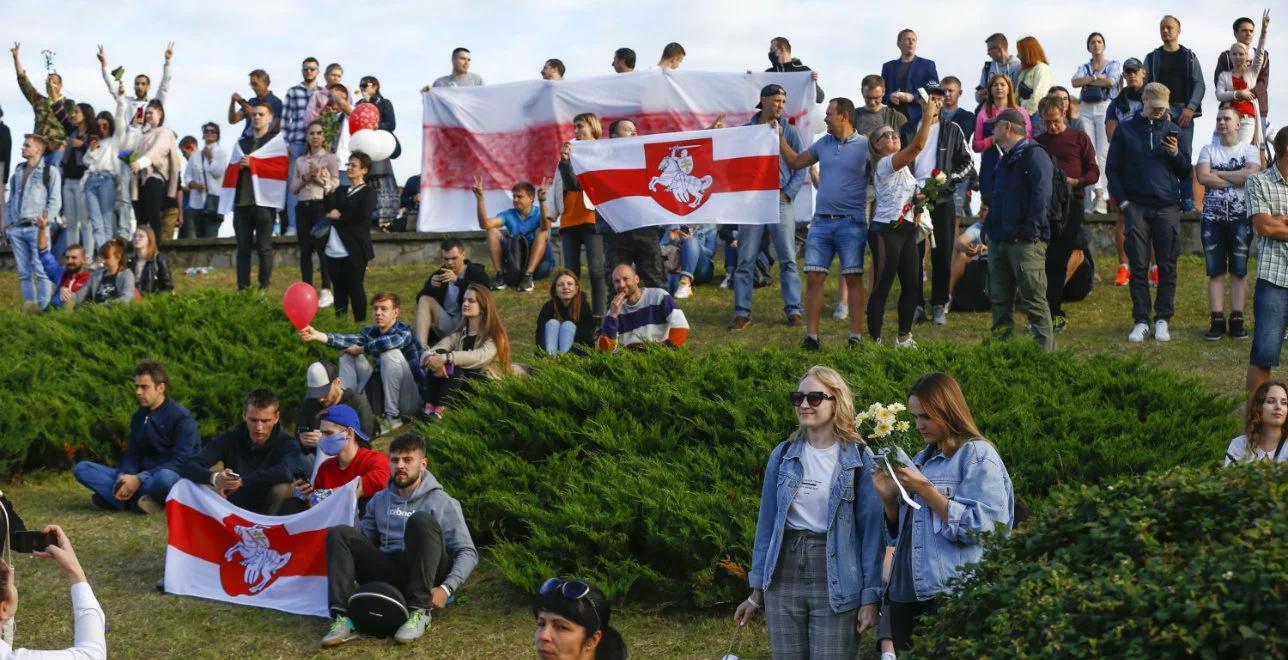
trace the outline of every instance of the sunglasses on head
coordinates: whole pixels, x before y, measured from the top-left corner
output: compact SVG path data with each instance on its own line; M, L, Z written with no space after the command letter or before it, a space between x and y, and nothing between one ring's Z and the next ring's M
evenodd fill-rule
M836 400L835 396L820 391L802 392L792 392L789 396L793 406L799 407L802 402L807 402L812 407L819 407L824 400Z
M561 578L553 577L546 580L539 589L539 594L545 596L556 592L566 599L576 601L585 598L596 618L596 630L600 629L600 615L596 604L593 598L588 598L591 588L588 583L577 580L565 580Z

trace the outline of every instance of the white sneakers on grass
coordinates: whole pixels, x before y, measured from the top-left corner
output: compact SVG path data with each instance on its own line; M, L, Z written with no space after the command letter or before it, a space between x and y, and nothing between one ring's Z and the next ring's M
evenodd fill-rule
M849 315L849 308L847 303L839 300L832 315L832 318L840 320L848 319Z
M319 295L318 302L319 308L328 308L334 304L334 297L332 291L328 289L322 289Z
M687 280L681 279L673 297L676 299L685 299L691 297L692 293L692 286Z
M1130 343L1140 343L1150 336L1150 330L1147 323L1137 322L1133 327L1127 338ZM1154 325L1153 335L1156 341L1161 342L1166 342L1170 341L1169 323L1165 320L1157 320Z

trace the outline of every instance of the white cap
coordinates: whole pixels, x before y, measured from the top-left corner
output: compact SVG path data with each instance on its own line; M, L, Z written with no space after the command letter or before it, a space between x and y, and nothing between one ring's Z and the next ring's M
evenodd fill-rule
M335 367L332 363L319 361L311 364L308 368L306 374L306 394L311 398L320 398L326 394L332 382L338 375Z

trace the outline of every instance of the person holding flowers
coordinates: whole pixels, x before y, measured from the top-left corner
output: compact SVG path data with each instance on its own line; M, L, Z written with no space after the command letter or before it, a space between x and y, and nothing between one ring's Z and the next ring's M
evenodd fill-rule
M911 465L877 459L872 484L882 500L887 534L895 550L889 582L883 601L891 639L898 650L911 650L913 625L922 617L935 612L941 599L952 592L948 580L962 576L965 565L978 562L984 553L981 535L1001 528L1008 534L1014 522L1015 501L1011 478L996 448L979 432L958 382L946 373L922 375L909 390L907 407L926 446L911 459ZM881 416L884 411L876 413L877 430L899 424Z
M765 470L749 580L752 592L735 612L735 623L745 625L760 608L765 611L774 658L802 657L830 659L853 658L858 654L859 635L876 625L881 588L881 561L885 551L881 528L881 502L873 488L873 460L855 425L855 410L851 390L838 372L823 365L810 368L790 396L800 427L770 453Z

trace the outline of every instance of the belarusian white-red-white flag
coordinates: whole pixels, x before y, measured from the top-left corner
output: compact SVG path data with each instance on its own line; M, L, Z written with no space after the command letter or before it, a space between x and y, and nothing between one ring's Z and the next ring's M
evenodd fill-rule
M241 171L240 162L243 156L248 156L249 166L256 205L281 210L285 208L289 167L289 150L284 138L280 132L249 155L242 153L239 140L235 141L221 185L219 213L223 214L233 212L237 186Z
M165 592L193 596L284 611L296 614L329 617L325 539L329 527L355 524L357 510L357 478L309 510L290 516L266 516L240 509L207 488L184 479L175 484L166 500L166 513L169 531L165 565Z
M599 213L619 232L646 226L717 223L738 224L766 224L779 222L779 134L769 126L760 124L735 128L668 133L626 138L572 142L571 163L585 194L591 199Z

